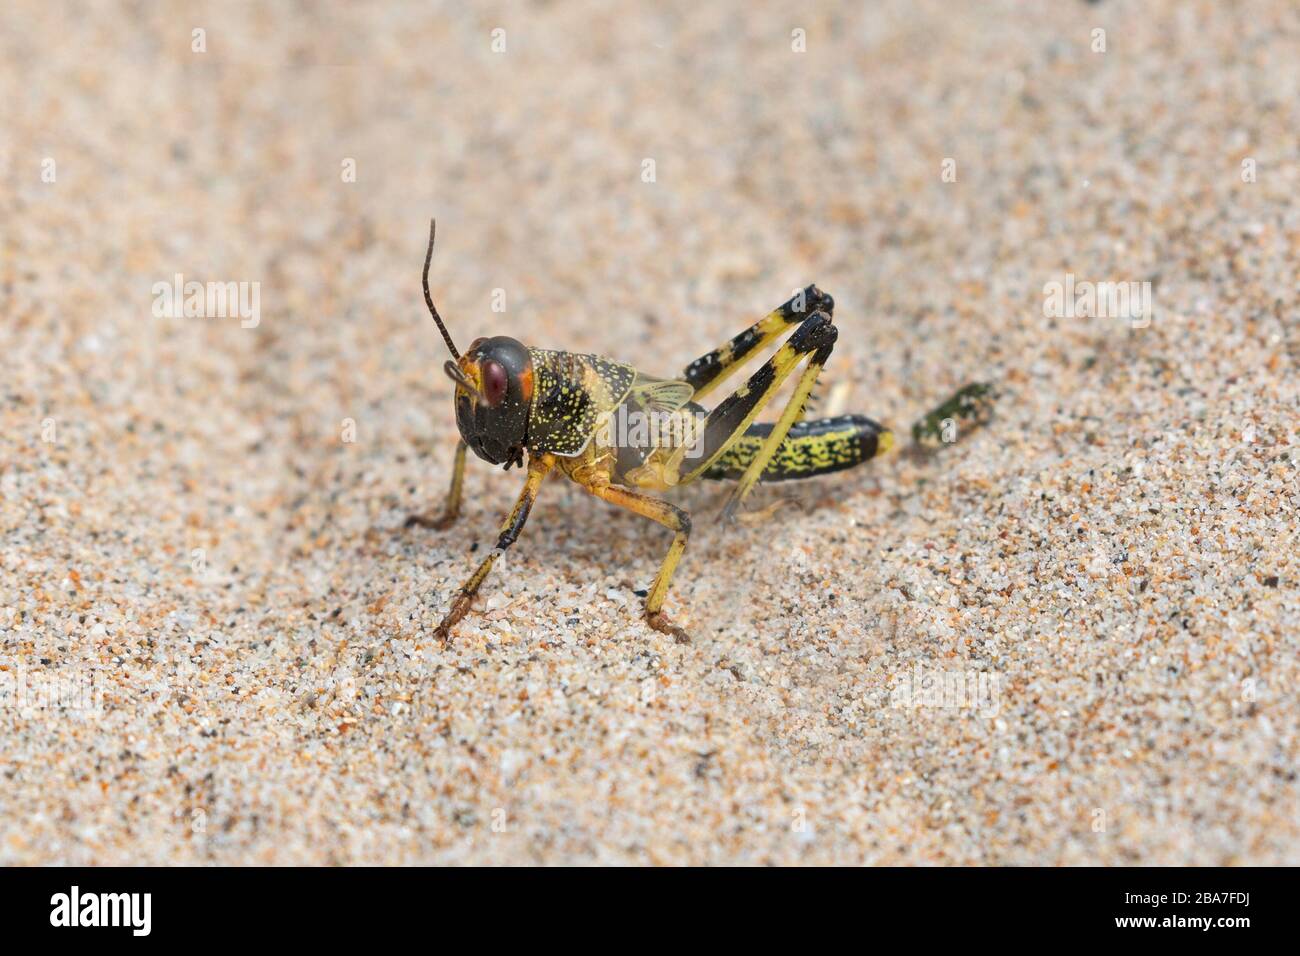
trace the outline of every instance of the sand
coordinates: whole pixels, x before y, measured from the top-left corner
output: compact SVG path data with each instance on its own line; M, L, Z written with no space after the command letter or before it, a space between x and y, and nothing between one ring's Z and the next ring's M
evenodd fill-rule
M1300 864L1297 500L1300 213L1300 14L1292 2L886 3L790 10L778 3L615 5L591 3L303 8L296 4L80 4L19 0L0 8L0 535L0 863ZM508 333L534 345L600 352L670 376L811 281L835 295L839 337L819 399L905 428L964 381L991 380L1003 391L995 421L929 457L901 453L839 476L758 490L735 528L715 520L726 486L691 486L674 497L697 521L667 608L695 639L681 646L641 622L640 598L668 545L669 533L555 481L449 648L431 637L452 592L492 542L522 478L471 462L464 519L453 532L403 528L406 515L438 506L456 436L441 341L423 308L418 278L430 216L440 224L432 286L457 341ZM156 316L159 299L178 274L186 281L259 284L256 315ZM1146 313L1052 307L1053 289L1088 281L1150 290Z

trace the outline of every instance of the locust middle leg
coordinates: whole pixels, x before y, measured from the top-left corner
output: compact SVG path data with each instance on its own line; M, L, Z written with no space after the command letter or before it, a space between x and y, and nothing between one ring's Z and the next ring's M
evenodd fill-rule
M654 629L670 635L679 643L688 643L690 638L687 632L668 619L662 608L674 572L686 547L691 530L691 520L687 512L671 503L610 483L611 456L596 449L590 453L582 459L562 461L560 467L583 489L594 496L648 518L672 530L674 537L657 575L647 594L645 606L645 620Z

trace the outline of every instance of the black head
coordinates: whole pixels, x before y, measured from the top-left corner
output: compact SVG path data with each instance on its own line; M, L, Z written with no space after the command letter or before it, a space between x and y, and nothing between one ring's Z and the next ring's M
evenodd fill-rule
M533 369L528 349L515 339L504 336L477 339L457 363L447 363L447 371L456 383L455 398L456 421L462 438L479 457L493 464L522 463L528 428L529 413L533 392Z
M502 336L476 339L464 357L458 352L431 298L428 276L435 236L435 224L431 221L429 243L423 270L423 288L426 304L439 329L454 360L443 367L455 383L455 409L458 428L465 443L480 457L493 464L523 464L533 386L532 362L527 348L513 338Z

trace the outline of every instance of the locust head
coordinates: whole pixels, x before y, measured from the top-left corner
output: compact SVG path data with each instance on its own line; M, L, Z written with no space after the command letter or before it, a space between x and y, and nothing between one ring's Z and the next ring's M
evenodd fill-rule
M476 339L464 355L459 354L432 300L427 283L436 227L431 221L430 238L423 274L423 284L426 303L453 358L445 363L444 370L455 384L454 399L457 425L463 440L476 455L492 464L522 465L527 438L529 414L533 392L533 367L528 349L515 339L505 336Z

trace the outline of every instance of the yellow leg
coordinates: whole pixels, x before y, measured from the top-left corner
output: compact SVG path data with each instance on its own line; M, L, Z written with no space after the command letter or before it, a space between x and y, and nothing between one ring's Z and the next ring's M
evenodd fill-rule
M436 515L429 513L410 515L405 522L406 527L418 526L440 530L449 527L459 515L462 498L467 446L462 439L458 443L454 458L451 484L442 511Z
M689 643L690 637L686 631L669 620L662 610L672 577L686 547L691 528L689 514L667 502L608 484L592 482L581 486L591 494L657 522L674 531L673 541L646 598L645 611L647 623L653 628L670 635L679 643Z
M724 522L732 519L738 506L760 478L795 422L801 417L808 397L830 353L835 337L835 326L829 326L829 342L823 345L813 354L781 416L771 430L757 454L746 468L720 514Z
M684 445L676 449L666 463L666 470L671 474L681 474L687 453L697 450L698 456L689 462L689 469L678 480L683 484L700 477L743 436L751 423L776 393L787 377L811 354L814 368L820 369L827 359L838 335L831 319L826 313L818 312L805 319L788 341L739 388L720 403L705 419L701 442L691 446ZM764 445L765 456L759 455L758 468L750 480L751 486L771 458L771 454L784 438L794 420L801 412L812 383L801 380L795 399L787 409L790 419L771 431L775 437L770 450ZM748 491L746 486L739 496Z
M543 481L555 464L555 456L548 454L529 460L525 486L510 514L502 524L496 546L480 564L472 576L459 590L446 616L435 631L435 636L444 641L450 641L450 630L468 611L479 588L497 560L516 540L524 525Z
M696 388L692 400L698 402L722 384L754 354L765 348L781 335L818 310L832 316L834 305L832 297L822 292L814 285L810 285L779 307L717 349L692 362L683 373L683 378Z

